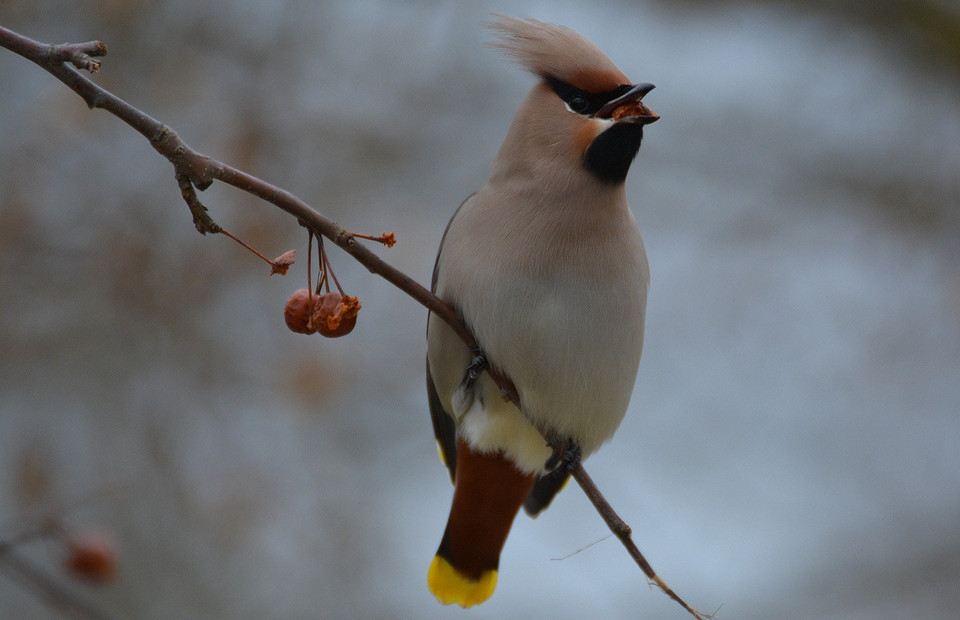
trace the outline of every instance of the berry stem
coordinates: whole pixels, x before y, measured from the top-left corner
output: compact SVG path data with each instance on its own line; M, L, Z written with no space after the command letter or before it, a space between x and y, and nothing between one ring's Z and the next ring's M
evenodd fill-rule
M321 276L318 280L315 293L320 294L322 286L326 288L326 292L329 292L330 286L329 288L328 270L323 236L318 234L317 236L318 244L318 264Z
M340 294L343 295L344 293L342 288L333 270L326 252L322 250L321 252L326 271L333 280ZM327 284L327 292L331 291L329 290L329 281Z
M308 254L307 258L308 278L308 283L307 290L309 293L312 289L313 284L311 262L312 264L312 250L313 238L314 234L312 229L308 227Z
M273 266L277 266L272 260L247 244L243 241L225 229L221 227L219 233L223 234L232 239L248 250L256 255L266 262Z

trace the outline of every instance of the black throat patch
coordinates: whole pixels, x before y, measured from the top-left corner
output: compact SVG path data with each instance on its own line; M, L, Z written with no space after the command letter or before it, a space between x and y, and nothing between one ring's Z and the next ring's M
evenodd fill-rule
M583 160L586 168L600 180L611 183L623 183L631 165L640 147L643 136L643 125L632 123L617 123L607 129L597 136L585 152Z

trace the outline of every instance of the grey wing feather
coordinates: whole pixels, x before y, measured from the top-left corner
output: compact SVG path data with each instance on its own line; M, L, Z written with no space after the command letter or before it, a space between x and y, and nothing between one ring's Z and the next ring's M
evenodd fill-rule
M435 437L444 462L450 473L451 481L455 483L456 467L456 447L457 439L456 424L452 416L445 410L437 393L430 369L428 360L426 367L426 376L428 403ZM458 207L445 228L438 251L432 275L431 286L431 291L436 293L440 255L442 251L447 232L450 226L460 209L474 194L470 194ZM428 315L428 326L432 316Z
M548 507L558 492L565 486L569 479L569 473L563 472L557 470L538 479L535 483L524 503L524 509L530 517L536 517L540 512Z
M453 417L444 409L438 396L430 371L428 362L426 372L428 401L435 437L444 462L449 471L451 482L455 483L457 450L457 439L456 424Z

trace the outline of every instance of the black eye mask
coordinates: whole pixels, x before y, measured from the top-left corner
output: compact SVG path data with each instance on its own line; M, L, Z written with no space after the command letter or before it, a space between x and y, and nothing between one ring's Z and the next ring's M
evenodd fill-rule
M587 116L591 116L597 113L603 106L631 90L634 86L629 84L620 86L610 91L599 93L592 93L569 84L551 76L546 76L545 81L552 89L574 112Z

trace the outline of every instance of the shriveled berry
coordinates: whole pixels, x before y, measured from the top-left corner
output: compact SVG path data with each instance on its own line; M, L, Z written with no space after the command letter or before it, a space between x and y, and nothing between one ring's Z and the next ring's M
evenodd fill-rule
M279 274L280 275L285 276L290 266L295 263L296 250L289 250L271 261L271 271L269 275Z
M289 329L297 333L312 334L317 331L311 318L320 300L320 296L303 287L295 291L286 302L284 312L285 321Z
M350 333L355 327L358 313L362 305L356 297L344 296L337 292L329 292L321 296L313 316L313 325L319 334L330 338L339 337Z

